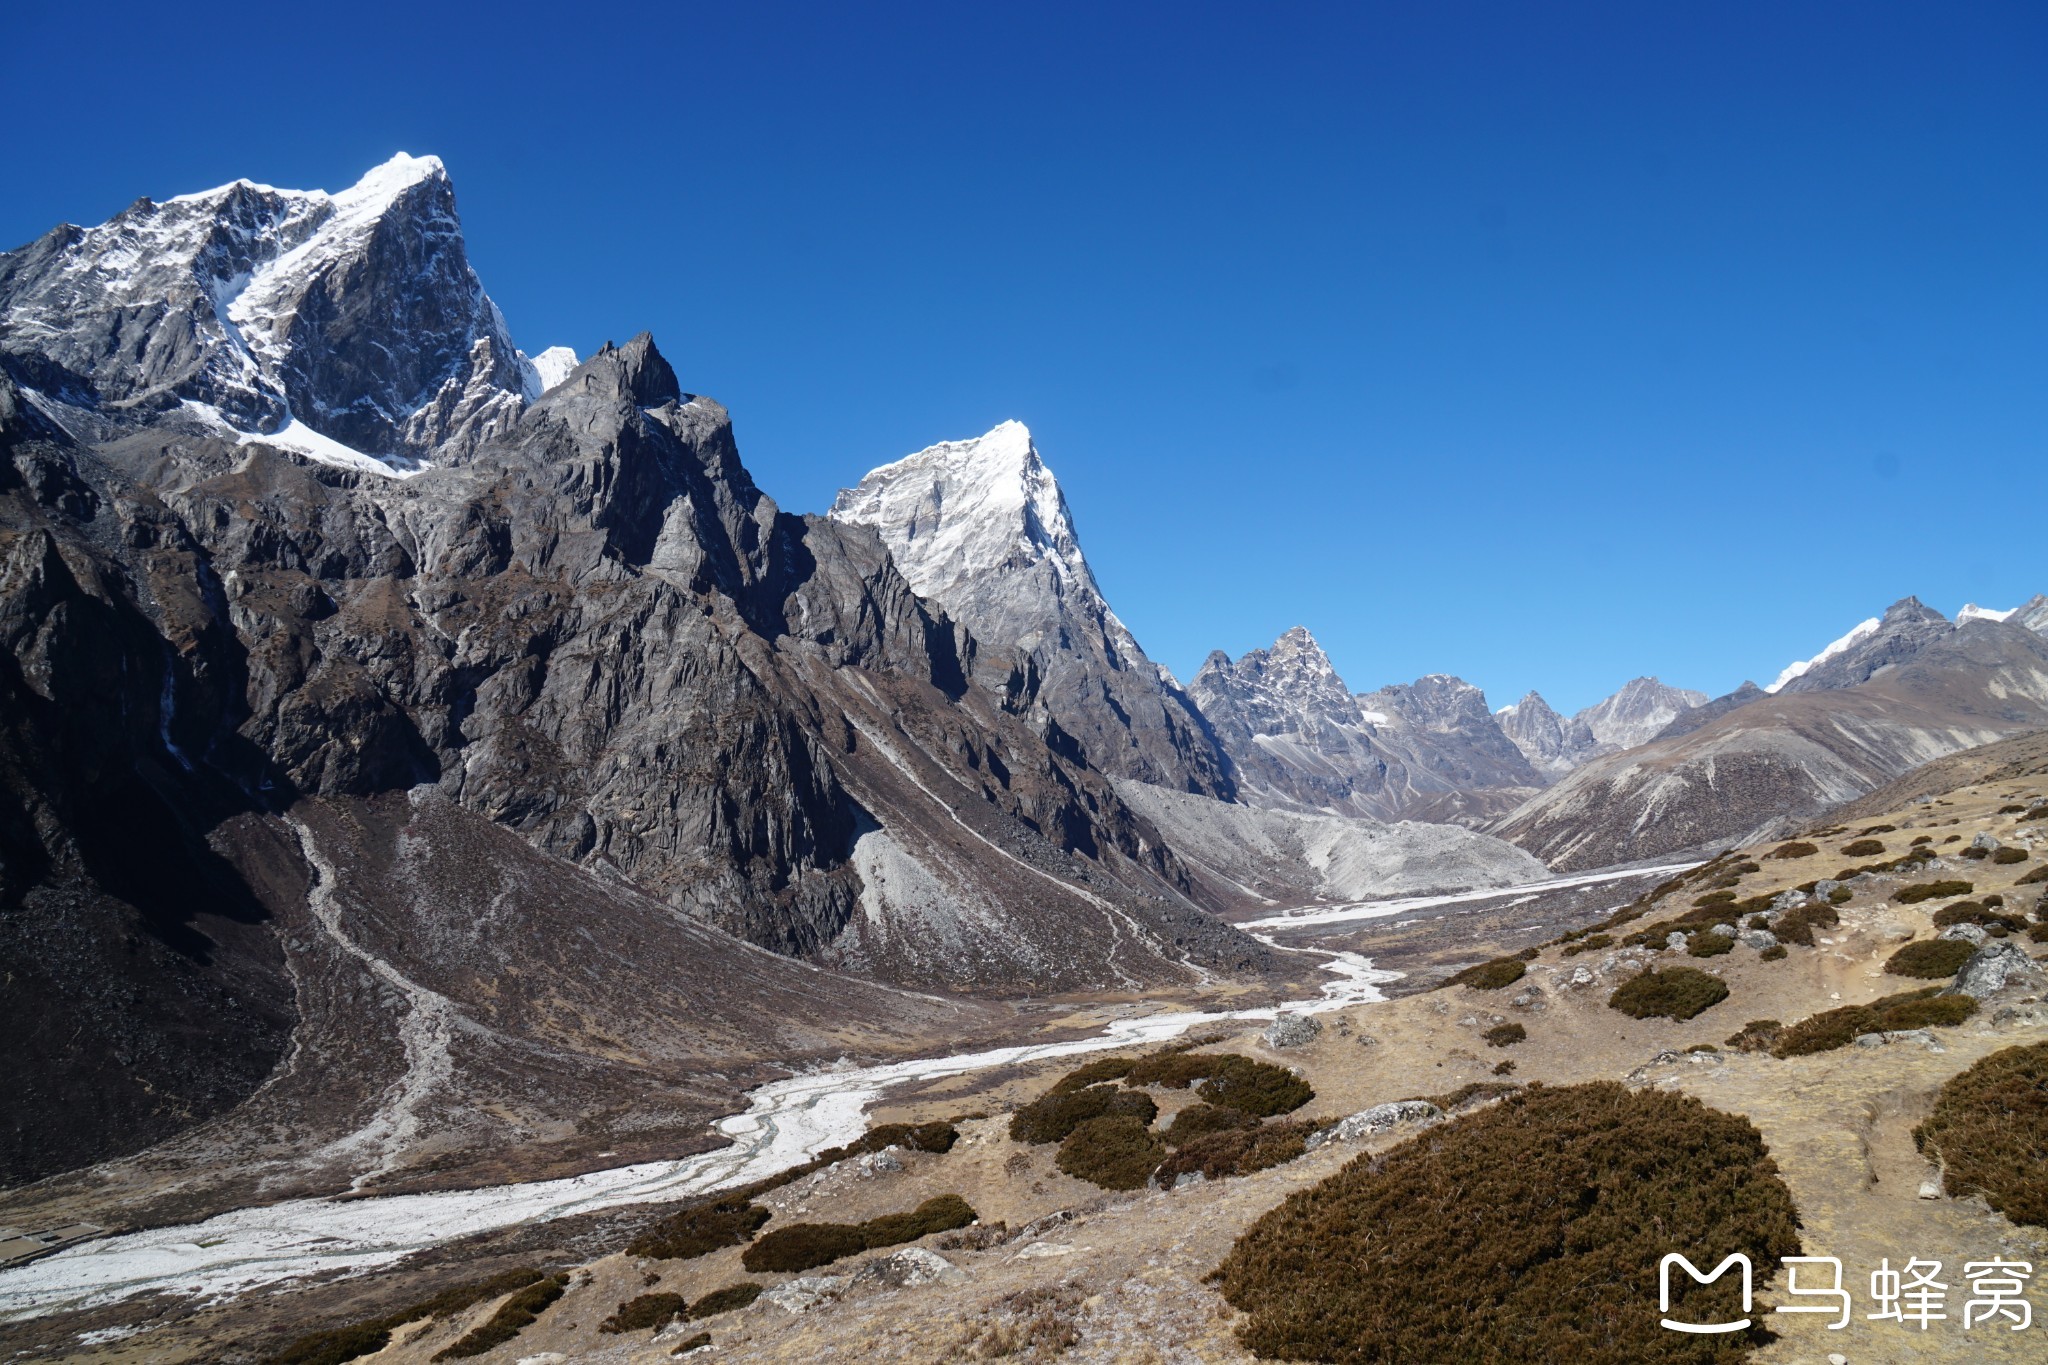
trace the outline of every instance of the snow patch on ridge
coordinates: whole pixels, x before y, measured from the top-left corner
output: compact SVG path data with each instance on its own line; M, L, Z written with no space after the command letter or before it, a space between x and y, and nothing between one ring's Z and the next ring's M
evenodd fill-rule
M570 347L554 345L533 356L524 358L529 377L527 397L530 402L566 379L579 363L576 352Z
M1880 618L1868 618L1812 658L1787 665L1774 682L1764 688L1765 692L1774 694L1816 666L1845 652L1876 633L1882 625Z
M1981 607L1973 603L1967 603L1957 615L1956 620L1959 625L1974 619L1982 619L1997 622L2007 622L2020 608L2015 608L2000 610Z

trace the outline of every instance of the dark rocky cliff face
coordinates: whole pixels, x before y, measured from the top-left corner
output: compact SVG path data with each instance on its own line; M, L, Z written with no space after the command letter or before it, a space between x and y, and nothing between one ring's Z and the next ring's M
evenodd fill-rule
M1232 970L1262 967L1265 950L1192 908L1175 858L1087 765L1052 751L996 697L966 685L977 646L913 595L871 531L782 514L750 481L719 406L684 394L650 340L597 354L471 459L397 481L146 423L90 449L7 384L7 483L0 491L0 686L5 688L5 933L32 986L9 997L33 1045L15 1052L20 1092L54 1108L90 1086L103 1105L52 1126L23 1112L7 1170L28 1175L146 1139L235 1102L276 1063L294 1008L265 906L307 875L293 853L264 853L239 817L423 787L522 835L536 848L766 948L925 987L996 993L1180 979L1184 960ZM863 829L879 828L1002 911L966 963L891 955L885 904L869 904L851 853ZM60 1043L89 1023L96 1042Z

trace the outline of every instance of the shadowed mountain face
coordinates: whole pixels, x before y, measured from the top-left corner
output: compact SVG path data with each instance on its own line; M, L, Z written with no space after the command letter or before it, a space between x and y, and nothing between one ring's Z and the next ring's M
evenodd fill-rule
M1909 598L1836 652L1819 657L1772 696L1752 687L1681 718L1650 744L1591 762L1527 802L1492 829L1563 871L1715 848L1767 837L1947 754L2048 725L2048 638L2009 620L1975 619L1954 626Z
M1087 761L1039 736L1039 675L1026 665L991 665L973 636L918 597L869 528L782 514L741 467L724 410L684 391L649 338L603 351L546 386L491 382L490 421L422 425L417 400L478 335L498 354L497 316L456 257L438 167L382 198L299 196L240 187L130 215L180 221L167 240L255 243L230 277L304 282L220 306L239 329L282 339L247 372L225 372L202 285L157 330L193 338L159 358L93 369L108 313L89 309L66 331L60 283L113 278L184 259L127 226L61 231L0 261L0 924L14 982L5 999L16 1106L0 1176L11 1181L137 1147L234 1105L316 1028L302 970L313 935L341 944L391 1010L441 1017L392 981L453 970L433 945L465 955L428 899L361 941L344 921L305 920L327 830L346 830L358 804L432 800L445 816L376 819L414 866L440 834L502 866L501 833L569 880L506 874L494 901L444 910L517 935L498 972L575 972L581 923L611 882L696 929L715 1006L742 1020L756 986L745 943L901 985L986 993L1165 984L1266 967L1266 949L1194 909L1180 862ZM596 1049L713 1007L701 999L656 1011L642 998L588 1002L580 1033ZM889 1024L875 994L788 962L785 982L818 982L817 1035ZM572 1046L522 1091L536 1112L577 1105ZM360 370L345 362L381 317L395 360ZM421 1100L421 1142L466 1101ZM998 667L1015 685L994 690L969 681ZM448 327L414 326L428 296ZM647 943L652 960L677 961L675 944ZM287 409L296 426L261 436Z

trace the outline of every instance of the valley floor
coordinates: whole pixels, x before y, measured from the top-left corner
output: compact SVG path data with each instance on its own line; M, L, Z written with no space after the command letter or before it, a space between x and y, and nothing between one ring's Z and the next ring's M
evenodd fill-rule
M499 1190L275 1209L222 1225L91 1243L0 1275L0 1359L261 1362L300 1331L374 1316L444 1285L527 1261L567 1273L568 1293L514 1340L477 1358L489 1365L664 1361L683 1340L708 1329L720 1360L945 1362L994 1357L1130 1362L1250 1361L1234 1334L1243 1321L1205 1280L1246 1226L1289 1194L1413 1135L1412 1128L1330 1145L1274 1169L1178 1189L1107 1193L1056 1169L1053 1148L1012 1141L1006 1115L1039 1095L1082 1054L1147 1050L1190 1030L1209 1045L1296 1067L1318 1092L1304 1113L1338 1116L1391 1100L1448 1094L1470 1084L1610 1080L1682 1091L1752 1121L1763 1134L1797 1204L1806 1254L1840 1257L1859 1308L1847 1330L1784 1314L1770 1324L1782 1337L1754 1357L1768 1365L1816 1365L1833 1350L1855 1362L2040 1360L2042 1321L2024 1333L1962 1328L1958 1313L1924 1334L1865 1319L1863 1284L1880 1261L2026 1259L2048 1276L2048 1232L2012 1224L1977 1200L1940 1197L1911 1135L1945 1081L1992 1051L2048 1037L2038 985L1994 1002L1928 1047L1910 1041L1785 1059L1731 1049L1726 1040L1751 1019L1795 1020L1918 985L1881 971L1902 940L1930 937L1930 906L1898 903L1895 878L1859 878L1835 928L1776 962L1745 946L1706 960L1641 948L1632 956L1711 971L1731 995L1690 1022L1629 1018L1607 1007L1608 994L1635 969L1628 953L1542 948L1508 989L1422 988L1450 971L1596 921L1671 872L1664 868L1487 893L1259 916L1276 945L1342 955L1325 996L1290 1012L1316 1012L1323 1029L1305 1046L1275 1049L1264 1035L1271 1007L1191 1014L1128 1001L1046 1011L1060 1039L929 1061L799 1077L764 1088L752 1110L721 1125L738 1149L647 1169ZM956 1120L962 1137L951 1153L842 1161L759 1198L773 1222L854 1221L905 1210L938 1194L963 1194L993 1233L923 1239L950 1266L932 1283L892 1286L855 1259L807 1273L818 1293L806 1312L796 1294L660 1333L596 1331L621 1302L658 1290L696 1299L734 1281L787 1286L792 1276L748 1276L734 1247L686 1261L646 1261L618 1250L656 1212L643 1201L739 1180L858 1133L867 1122ZM2011 885L2048 857L2048 830L2000 812L2042 797L2048 782L2034 775L1974 785L1875 815L1902 851L1909 831L1959 842L1982 830L2031 855L2016 868L1946 855L1916 877L1958 876L2030 904L2034 887ZM414 1245L461 1228L454 1211L495 1203L496 1230L351 1278L278 1279L322 1236L347 1265L356 1229L410 1223ZM493 1304L400 1329L375 1365L425 1362L491 1313ZM1844 860L1830 847L1805 859L1759 859L1737 889L1746 898L1830 875ZM47 1299L126 1281L137 1292L204 1283L219 1295L202 1306L163 1292L50 1314ZM1502 1050L1479 1035L1506 1021L1523 1025L1527 1039ZM280 1253L274 1233L286 1225L299 1242ZM1162 1092L1169 1111L1191 1101L1190 1092ZM2048 1319L2048 1290L2035 1287L2037 1318ZM1759 1288L1782 1303L1782 1283Z

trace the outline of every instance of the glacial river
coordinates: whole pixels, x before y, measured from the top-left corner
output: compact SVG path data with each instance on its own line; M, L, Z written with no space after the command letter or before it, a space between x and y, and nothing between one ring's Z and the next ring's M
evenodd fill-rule
M1161 1042L1205 1025L1322 1012L1385 999L1380 986L1399 977L1356 954L1272 945L1287 951L1314 952L1334 977L1315 999L1231 1012L1166 1011L1112 1022L1097 1036L865 1067L809 1072L758 1087L747 1110L715 1124L729 1146L681 1159L628 1166L566 1178L464 1190L347 1200L305 1199L226 1213L196 1224L119 1235L88 1242L0 1274L0 1321L19 1320L156 1292L219 1298L259 1286L320 1274L369 1270L471 1234L630 1204L682 1199L750 1183L803 1163L823 1149L850 1143L867 1129L866 1111L891 1087L1014 1064ZM1563 879L1488 892L1312 907L1257 921L1255 931L1379 917L1429 906L1547 891L1597 881L1662 874L1668 869L1641 869L1626 873Z

